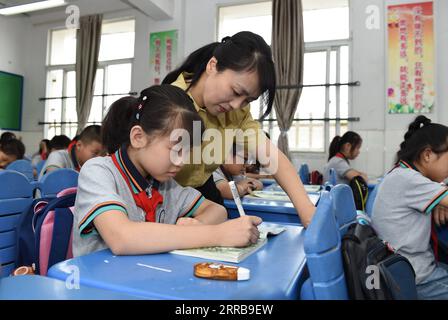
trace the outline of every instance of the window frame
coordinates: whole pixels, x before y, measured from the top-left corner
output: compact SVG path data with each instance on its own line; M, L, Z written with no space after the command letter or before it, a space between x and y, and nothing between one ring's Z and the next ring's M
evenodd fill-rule
M351 20L352 10L348 0L349 20L349 38L343 39L330 40L310 42L305 42L305 53L321 51L326 51L326 83L330 84L330 68L331 52L336 48L336 83L340 83L341 75L341 48L347 45L348 73L348 83L352 78L352 65L351 61L352 43ZM319 151L302 149L298 149L298 141L299 129L301 121L293 121L292 127L296 125L296 145L290 149L291 154L298 154L303 153L311 155L313 154L320 155L327 154L330 143L330 128L333 123L335 124L335 134L339 135L341 131L341 120L336 121L324 121L324 137L323 150ZM251 4L257 3L254 0L241 3L229 3L216 6L216 12L215 37L216 41L221 41L218 39L220 32L219 28L221 24L220 17L220 8ZM335 86L336 90L336 118L339 119L341 112L341 86ZM330 87L325 85L325 118L329 118L330 110ZM349 118L352 113L352 91L349 86L347 101L348 104L347 111ZM261 126L263 130L268 129L268 133L273 137L274 121L270 121L266 124L262 122ZM276 118L274 107L268 118L272 120ZM262 107L260 105L259 116L258 120L263 113ZM348 121L346 125L348 130L350 130L350 122ZM309 122L311 126L313 122Z
M49 124L49 119L50 113L48 101L45 101L45 114L44 137L48 138L50 129L54 127L56 132L60 128L60 134L67 134L67 133L73 125L66 124L65 122L67 95L67 76L69 72L76 72L76 64L66 64L50 65L53 51L52 40L54 31L64 30L64 28L55 28L49 30L47 49L47 62L45 71L46 73L46 92L48 87L50 72L54 71L61 70L63 74L62 81L62 95L57 97L61 102L61 118L59 122L55 122L55 124ZM103 88L101 100L102 108L102 118L103 120L108 106L105 105L106 98L105 96L107 88L107 77L108 67L115 65L127 64L131 64L131 81L130 86L132 86L132 75L135 58L135 50L134 52L134 57L130 58L112 60L100 61L98 62L97 71L101 69L103 70ZM114 19L103 21L103 24L112 23L119 21L124 21L133 20L136 25L135 17L125 17L127 18Z

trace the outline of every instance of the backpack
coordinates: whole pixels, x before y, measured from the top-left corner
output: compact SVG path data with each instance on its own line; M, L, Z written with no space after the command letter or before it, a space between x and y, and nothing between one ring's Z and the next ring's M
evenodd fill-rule
M360 176L356 176L350 181L349 185L352 190L353 193L356 210L357 210L365 212L366 204L368 196L368 186L365 180Z
M322 185L323 183L323 175L318 171L317 170L313 170L310 175L310 184L313 185Z
M378 238L376 233L370 225L366 224L353 223L348 229L342 240L342 251L344 270L349 297L354 300L408 300L417 299L417 293L414 270L408 259L395 252L387 243ZM380 277L375 279L375 274Z
M55 264L73 257L72 250L72 243L73 211L76 195L76 188L70 188L59 193L57 198L43 198L35 200L23 213L17 229L17 246L16 267L25 266L32 267L35 273L41 275L46 275L49 268Z

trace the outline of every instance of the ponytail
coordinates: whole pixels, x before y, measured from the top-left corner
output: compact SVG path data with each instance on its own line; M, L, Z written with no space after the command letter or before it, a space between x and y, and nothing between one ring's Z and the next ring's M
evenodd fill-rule
M336 136L333 140L330 145L329 152L329 160L333 157L339 152L340 152L343 145L347 143L351 144L351 148L350 152L351 152L362 143L362 139L360 135L358 133L351 131L347 131L342 137L338 136Z
M329 155L328 160L329 160L335 156L340 150L340 145L341 137L339 136L335 136L332 141L329 148Z
M194 122L200 122L201 131L204 127L202 121L189 96L181 89L177 87L169 85L158 85L142 90L140 98L125 97L118 100L112 104L108 113L103 121L102 134L102 141L109 154L113 153L123 145L130 143L130 131L134 125L140 125L146 134L151 135L156 134L161 136L168 135L176 128L186 129L190 136L190 145L194 143L193 134Z
M138 103L138 99L128 96L115 101L111 106L102 124L102 142L110 155L120 148L120 146L129 140L129 133L131 120Z
M432 123L430 119L422 115L420 115L409 125L408 130L404 136L404 140L400 145L400 149L397 153L396 158L396 164L401 160L405 161L411 164L419 160L420 155L426 148L430 148L434 153L439 154L448 151L448 127L440 124Z
M215 42L198 49L189 55L187 59L183 63L180 67L171 72L166 76L162 82L162 84L171 84L177 80L181 73L185 72L193 75L189 79L190 83L190 87L195 85L204 72L209 61L214 55L214 51L220 43L219 42Z

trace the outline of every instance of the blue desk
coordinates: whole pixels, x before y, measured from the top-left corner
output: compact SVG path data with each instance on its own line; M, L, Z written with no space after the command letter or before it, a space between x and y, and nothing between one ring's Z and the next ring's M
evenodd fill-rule
M301 224L299 217L291 201L277 201L259 198L252 198L243 197L242 204L246 214L262 217L263 221L275 223L288 224ZM230 218L236 218L240 216L236 205L233 200L224 200L224 205L229 213ZM309 193L308 195L313 204L316 204L320 197L320 193Z
M142 299L140 298L131 296L111 291L107 291L88 287L80 285L80 289L68 289L64 281L49 278L40 276L18 276L0 279L0 300L127 300Z
M287 230L277 236L270 237L266 245L237 265L250 269L251 277L249 281L226 281L210 280L198 278L193 275L194 264L207 260L168 253L138 256L113 256L110 250L105 250L69 260L55 265L49 270L48 275L54 278L65 280L70 274L67 269L72 266L79 267L81 284L97 288L110 290L136 296L141 296L152 299L228 300L247 299L299 299L299 282L305 263L305 256L303 246L304 237L302 227L294 226L287 226Z

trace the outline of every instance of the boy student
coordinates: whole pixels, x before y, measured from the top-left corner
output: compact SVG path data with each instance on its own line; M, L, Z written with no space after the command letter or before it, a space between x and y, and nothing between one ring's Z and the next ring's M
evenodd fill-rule
M10 136L6 137L5 135L0 145L0 169L4 169L11 163L17 160L23 159L25 151L25 147L23 143L19 140L14 137Z
M77 139L72 141L67 150L61 150L55 151L50 154L42 171L41 170L40 178L47 173L55 169L68 168L80 171L81 168L86 161L92 158L97 157L103 154L103 146L101 140L101 126L93 125L85 128L81 133Z

